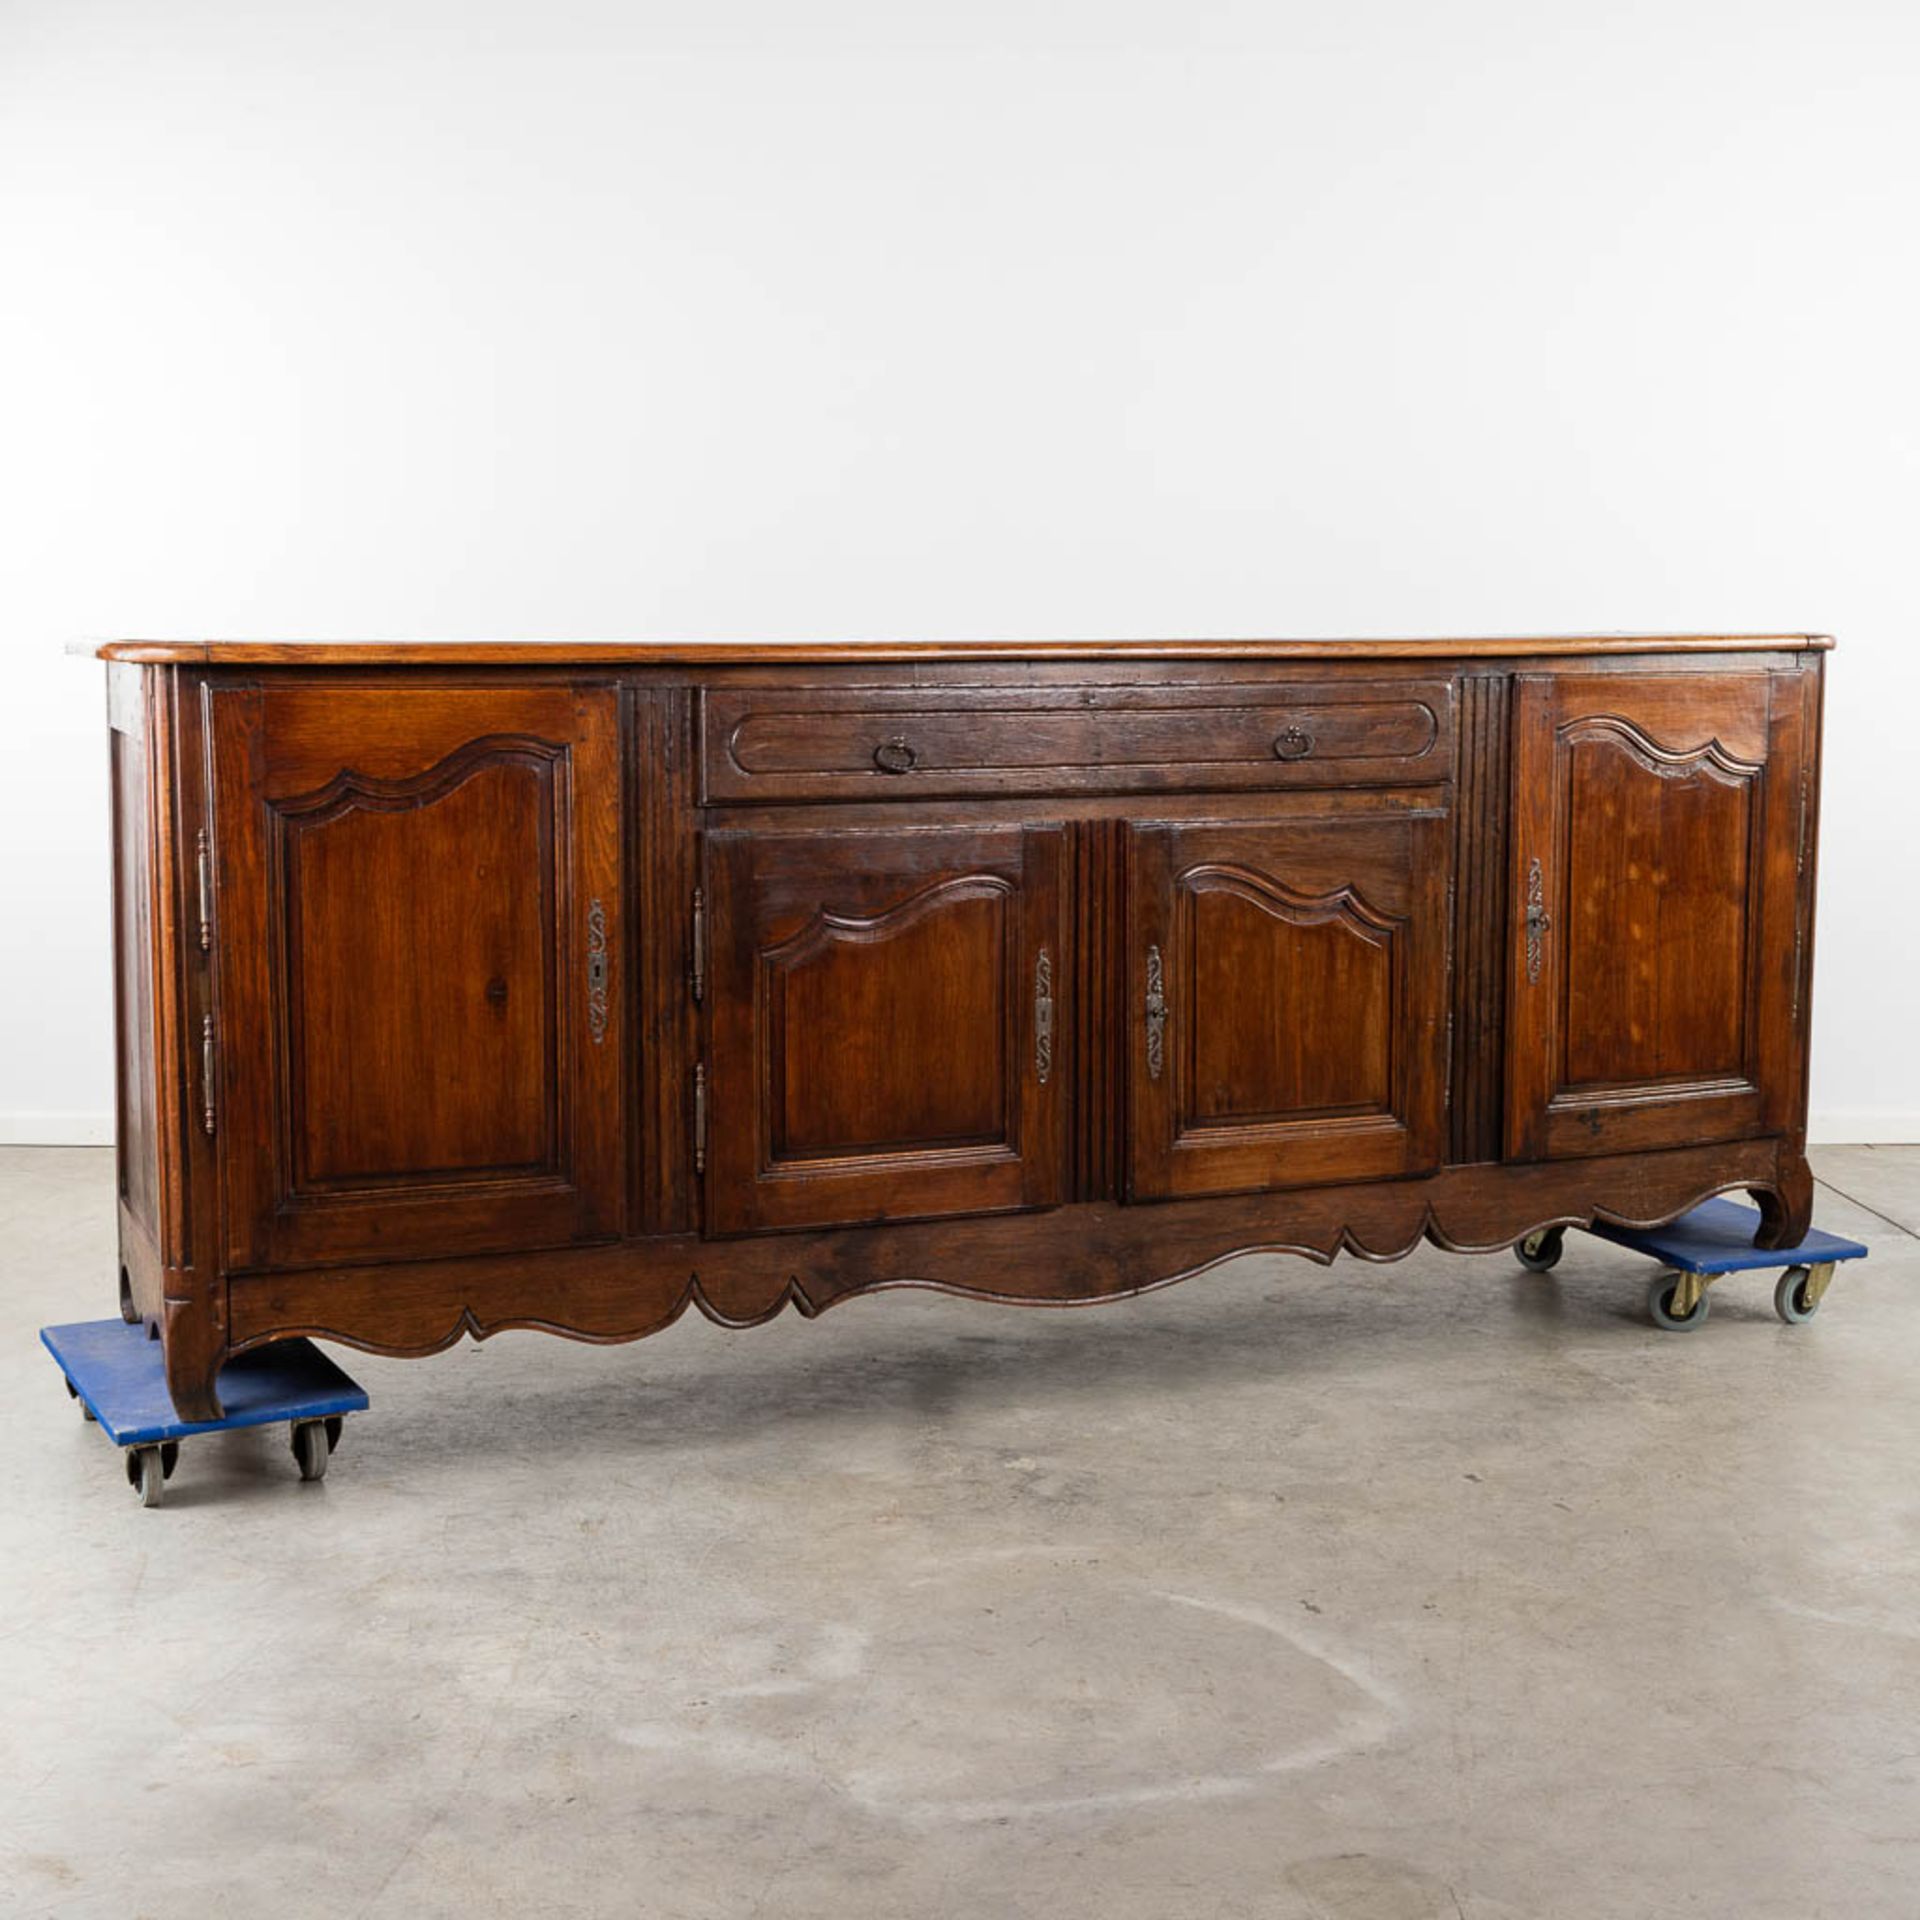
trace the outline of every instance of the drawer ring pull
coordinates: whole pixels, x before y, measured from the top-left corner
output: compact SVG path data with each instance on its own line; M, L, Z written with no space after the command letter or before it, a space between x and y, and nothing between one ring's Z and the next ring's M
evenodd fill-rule
M917 763L917 752L903 737L896 737L875 747L872 757L877 769L891 775L903 775L911 771Z
M1276 758L1284 762L1302 759L1310 755L1315 747L1314 735L1296 725L1290 725L1274 739L1272 750Z

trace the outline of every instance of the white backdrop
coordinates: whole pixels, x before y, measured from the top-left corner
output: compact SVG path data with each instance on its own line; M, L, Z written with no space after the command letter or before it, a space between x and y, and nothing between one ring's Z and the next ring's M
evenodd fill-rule
M76 636L647 637L1037 637L1817 628L1834 631L1816 1035L1815 1125L1823 1138L1920 1139L1920 899L1913 846L1920 507L1920 11L1909 4L1348 0L1233 5L874 0L285 5L264 0L3 0L0 43L0 1140L105 1138L111 1093L101 671L60 651Z

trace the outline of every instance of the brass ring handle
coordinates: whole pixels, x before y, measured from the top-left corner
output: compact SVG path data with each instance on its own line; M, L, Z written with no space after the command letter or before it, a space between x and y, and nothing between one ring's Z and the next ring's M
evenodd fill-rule
M875 765L882 772L893 775L903 775L911 771L917 763L917 752L903 737L896 737L875 747L872 757Z
M1272 743L1272 750L1275 757L1283 761L1301 760L1311 754L1315 745L1314 735L1297 725L1291 725L1281 732Z

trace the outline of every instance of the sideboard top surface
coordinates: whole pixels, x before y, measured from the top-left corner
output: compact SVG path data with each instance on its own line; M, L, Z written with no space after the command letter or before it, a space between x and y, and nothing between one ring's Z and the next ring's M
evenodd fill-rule
M1496 658L1814 650L1832 647L1831 637L1806 633L1757 635L1606 635L1475 638L901 642L441 642L213 640L117 640L90 649L104 660L157 665L345 667L390 666L597 666L823 665L939 661L1247 661Z

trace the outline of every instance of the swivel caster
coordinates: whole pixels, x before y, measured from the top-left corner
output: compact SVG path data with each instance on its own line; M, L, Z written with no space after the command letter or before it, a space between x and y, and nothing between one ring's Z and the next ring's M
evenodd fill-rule
M340 1421L315 1419L296 1422L291 1431L291 1447L303 1481L312 1482L322 1480L326 1474L333 1446L338 1437Z
M1552 1226L1527 1235L1514 1244L1514 1254L1524 1268L1535 1273L1546 1273L1557 1265L1563 1253L1566 1230L1564 1226Z
M1787 1325L1803 1325L1818 1312L1833 1270L1831 1264L1823 1266L1796 1265L1787 1269L1779 1276L1774 1295L1774 1307L1779 1318Z
M155 1445L146 1445L127 1449L125 1458L128 1481L139 1495L144 1508L158 1508L163 1504L165 1483L173 1475L180 1450L177 1442L166 1442Z
M1695 1331L1706 1322L1710 1309L1710 1297L1697 1276L1666 1270L1656 1275L1648 1290L1647 1303L1649 1315L1654 1325L1664 1331L1675 1332ZM1687 1292L1698 1287L1697 1294L1686 1311L1675 1311Z
M66 1386L69 1396L79 1402L83 1419L90 1422L95 1421L97 1417L92 1408L81 1400L77 1389L71 1379L66 1379Z

